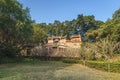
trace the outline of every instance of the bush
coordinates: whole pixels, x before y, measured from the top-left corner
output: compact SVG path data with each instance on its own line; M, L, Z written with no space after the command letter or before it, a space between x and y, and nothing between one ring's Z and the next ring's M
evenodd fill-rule
M86 61L86 66L93 68L94 68L106 71L115 72L119 72L120 74L120 62L108 63L110 62L105 62L91 61Z
M82 62L82 60L68 59L64 59L63 62L66 63L79 63L83 65L85 65L89 67L101 70L105 71L116 72L120 73L120 62L116 62L112 63L100 61L87 61L83 60Z
M1 45L0 48L0 56L3 57L7 57L12 58L16 56L17 48L15 47L12 46L14 45L7 44L5 45Z
M73 59L63 59L62 62L67 63L79 63L79 60Z
M106 39L102 40L101 40L97 42L93 43L86 43L81 46L80 51L80 58L86 60L108 60L108 59L113 57L115 53L116 54L119 54L120 52L120 42L117 42Z

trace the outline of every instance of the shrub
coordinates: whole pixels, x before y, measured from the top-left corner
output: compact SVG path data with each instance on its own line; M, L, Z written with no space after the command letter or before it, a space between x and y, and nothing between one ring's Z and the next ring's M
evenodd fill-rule
M62 62L67 63L79 63L79 60L73 59L63 59Z
M101 61L85 61L85 65L89 67L101 70L106 71L115 72L119 72L120 74L120 62L115 62L113 63ZM82 61L81 64L83 64Z
M63 62L66 63L79 63L83 65L87 66L91 68L99 69L100 70L112 72L116 72L120 73L120 62L115 62L113 63L101 61L88 61L82 60L68 59L64 59Z
M117 42L106 39L93 43L85 43L85 44L81 46L80 51L80 58L84 60L108 60L108 59L113 57L114 55L114 54L118 53L116 54L120 53L120 42Z

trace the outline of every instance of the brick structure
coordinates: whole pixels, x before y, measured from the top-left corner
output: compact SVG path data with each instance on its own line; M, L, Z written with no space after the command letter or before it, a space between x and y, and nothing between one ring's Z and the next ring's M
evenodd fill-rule
M71 36L70 40L67 40L66 37L58 37L60 36L54 37L49 37L48 40L48 44L51 44L52 46L57 48L58 47L62 47L66 48L64 47L69 48L67 47L79 48L81 44L81 36L77 35L72 35L74 36Z
M74 35L70 37L70 40L67 40L66 37L62 37L56 36L58 37L54 36L56 37L49 37L48 39L48 43L44 46L42 46L34 48L34 50L32 51L34 55L34 52L37 56L52 57L64 57L75 58L79 58L80 55L79 54L80 48L79 50L81 43L81 36L77 35Z

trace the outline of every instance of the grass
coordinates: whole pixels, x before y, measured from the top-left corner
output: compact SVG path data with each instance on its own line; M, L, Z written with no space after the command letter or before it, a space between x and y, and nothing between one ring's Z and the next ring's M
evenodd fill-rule
M86 61L86 66L88 66L92 68L96 68L97 69L107 71L120 73L120 62L110 62L96 61Z
M111 72L115 72L120 73L120 61L115 62L105 61L94 61L84 60L83 62L83 60L69 59L63 59L63 62L66 63L77 63L87 66L91 68L94 68L100 70Z
M0 80L120 80L120 74L118 73L110 73L97 70L86 67L79 64L69 64L63 63L59 61L60 62L52 61L37 61L33 63L34 62L27 61L29 62L15 63L9 63L0 65Z

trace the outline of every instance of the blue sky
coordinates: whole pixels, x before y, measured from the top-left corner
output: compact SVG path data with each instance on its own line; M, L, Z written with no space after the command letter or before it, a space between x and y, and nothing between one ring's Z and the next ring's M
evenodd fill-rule
M21 3L22 3L25 8L26 6L30 8L30 12L32 19L36 21L36 23L44 23L42 22L48 23L52 23L55 21L53 20L58 20L62 22L66 20L71 20L77 18L78 13L79 14L88 15L94 15L96 20L100 20L105 21L109 18L111 18L113 13L114 13L114 11L120 8L120 0L19 0L20 2Z

